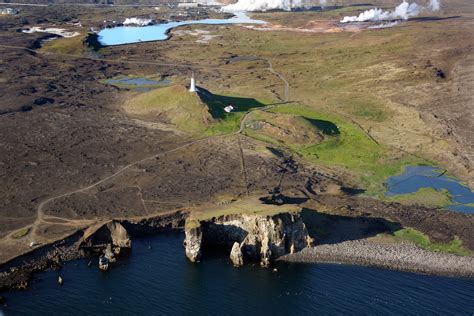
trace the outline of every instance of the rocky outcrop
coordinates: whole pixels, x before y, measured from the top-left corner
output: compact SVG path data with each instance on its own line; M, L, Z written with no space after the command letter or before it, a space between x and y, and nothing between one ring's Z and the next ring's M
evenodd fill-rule
M230 259L234 266L239 267L243 265L244 263L243 259L243 255L240 244L238 242L234 242L234 244L231 250L230 255Z
M122 248L131 248L131 240L129 235L127 231L119 222L114 221L107 223L107 228L109 229L111 236L112 241L112 245Z
M110 245L116 248L131 248L131 240L129 235L127 231L120 222L113 220L99 227L92 227L85 232L82 243L82 247L107 247L105 246Z
M227 215L203 221L195 221L185 229L186 237L185 241L186 255L194 262L201 257L202 247L219 247L231 251L231 261L238 266L245 261L258 261L265 267L269 266L274 259L289 253L293 253L311 245L313 241L309 236L305 225L302 220L299 212L292 213L281 213L274 215L246 214Z
M131 248L131 240L128 232L120 222L113 220L98 227L92 227L85 232L83 239L81 243L81 247L91 250L94 252L101 252L109 262L117 262L117 257L124 249L126 250Z
M15 289L22 290L27 288L31 277L34 272L41 271L48 269L58 269L62 266L63 262L86 256L84 250L78 248L78 244L82 238L84 232L80 231L62 240L46 245L37 248L26 254L16 258L3 265L0 269L0 291Z
M186 256L192 262L199 262L201 257L202 234L201 229L198 225L197 227L187 227L185 233L185 239L184 243Z
M28 286L28 282L34 272L60 268L65 261L86 257L98 252L103 253L113 258L123 249L127 249L131 247L131 241L130 236L139 236L155 234L164 231L183 229L184 223L184 219L188 213L186 212L171 212L173 213L164 214L147 218L118 221L110 221L106 223L87 228L85 231L78 231L64 239L34 249L28 253L11 260L5 263L0 266L0 291L15 289L26 289Z

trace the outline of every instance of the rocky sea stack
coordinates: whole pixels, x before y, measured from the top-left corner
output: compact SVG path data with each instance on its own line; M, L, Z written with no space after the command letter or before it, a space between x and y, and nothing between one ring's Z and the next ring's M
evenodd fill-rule
M230 253L230 259L235 266L240 266L249 261L258 262L264 267L268 267L272 261L281 256L299 251L313 244L313 240L309 235L305 225L302 220L299 211L289 213L279 213L274 215L248 214L225 215L207 220L188 219L186 223L184 246L186 250L186 255L190 261L195 262L200 260L203 248L217 248L224 249Z

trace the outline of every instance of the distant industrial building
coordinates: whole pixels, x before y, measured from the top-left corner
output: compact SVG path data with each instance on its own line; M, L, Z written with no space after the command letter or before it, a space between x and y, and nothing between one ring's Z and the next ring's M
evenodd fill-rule
M17 10L13 8L4 8L0 9L0 15L15 15L19 13L18 10Z
M184 9L191 8L197 8L199 5L199 3L195 2L181 2L183 3L178 3L178 8L186 8Z

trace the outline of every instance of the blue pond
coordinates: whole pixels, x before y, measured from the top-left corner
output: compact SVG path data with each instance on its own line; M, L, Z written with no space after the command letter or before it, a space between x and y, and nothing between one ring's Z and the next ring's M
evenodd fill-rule
M436 190L447 190L451 195L454 203L446 208L465 213L474 213L474 207L466 204L474 203L474 192L471 191L470 188L460 183L457 179L444 175L442 170L428 166L410 166L400 175L390 177L387 183L388 190L385 194L388 196L403 194L415 193L422 188L432 188Z
M125 77L124 78L114 79L109 79L105 80L105 83L118 86L123 85L130 86L128 87L133 87L134 90L142 92L147 92L153 89L170 85L171 81L167 79L158 80L154 80L143 78L137 77L133 78Z
M154 80L143 78L132 78L124 77L126 78L114 79L109 79L105 81L107 84L116 85L120 84L124 85L139 86L157 86L157 87L170 85L171 81L167 79L159 80Z
M264 21L251 19L243 13L235 13L235 16L229 19L213 19L193 20L177 22L172 22L142 27L128 26L115 27L101 30L98 34L98 39L101 44L105 46L121 45L141 42L166 40L169 37L167 32L173 28L181 26L197 24L213 25L234 24L260 24L267 23Z
M474 279L451 278L421 275L357 266L325 264L279 264L277 273L254 265L237 269L231 266L226 257L214 255L205 257L201 264L191 264L185 259L182 243L184 236L180 233L174 233L134 240L132 253L118 262L107 272L101 272L95 265L88 269L86 260L78 260L67 263L61 271L51 271L38 274L31 290L21 292L3 293L7 300L7 307L0 307L0 314L15 315L197 315L396 315L471 315L474 310ZM57 285L58 274L64 279L64 286Z

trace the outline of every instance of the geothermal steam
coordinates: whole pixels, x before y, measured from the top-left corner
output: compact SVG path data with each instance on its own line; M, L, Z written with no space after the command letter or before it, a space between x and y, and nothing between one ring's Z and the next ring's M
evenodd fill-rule
M439 0L431 0L427 8L421 6L414 2L410 3L404 0L401 4L391 11L385 11L381 9L377 8L371 9L363 12L358 16L347 16L343 18L340 22L342 23L357 22L376 21L395 20L399 19L406 20L412 17L418 16L422 10L438 11L440 8L440 4Z
M430 2L428 8L432 11L439 11L440 9L440 0L430 0Z
M366 11L357 16L347 16L340 22L344 23L353 22L376 21L399 19L407 19L419 15L422 10L426 9L432 11L438 11L440 8L440 0L430 0L428 7L421 6L414 2L409 4L406 0L402 0L404 1L392 11L387 11L377 8ZM238 0L238 2L223 7L223 10L228 12L249 11L265 11L278 9L283 10L290 11L295 8L304 7L304 0ZM327 0L319 0L319 4L324 7L327 3Z
M279 9L289 11L293 8L302 6L301 0L243 0L239 0L237 3L231 4L224 7L224 11L230 12L241 11L266 11L270 10Z
M264 11L280 9L281 10L290 11L295 8L304 7L302 0L239 0L237 3L231 4L224 7L223 10L228 12L249 11ZM327 3L327 0L319 0L320 5L324 7Z

